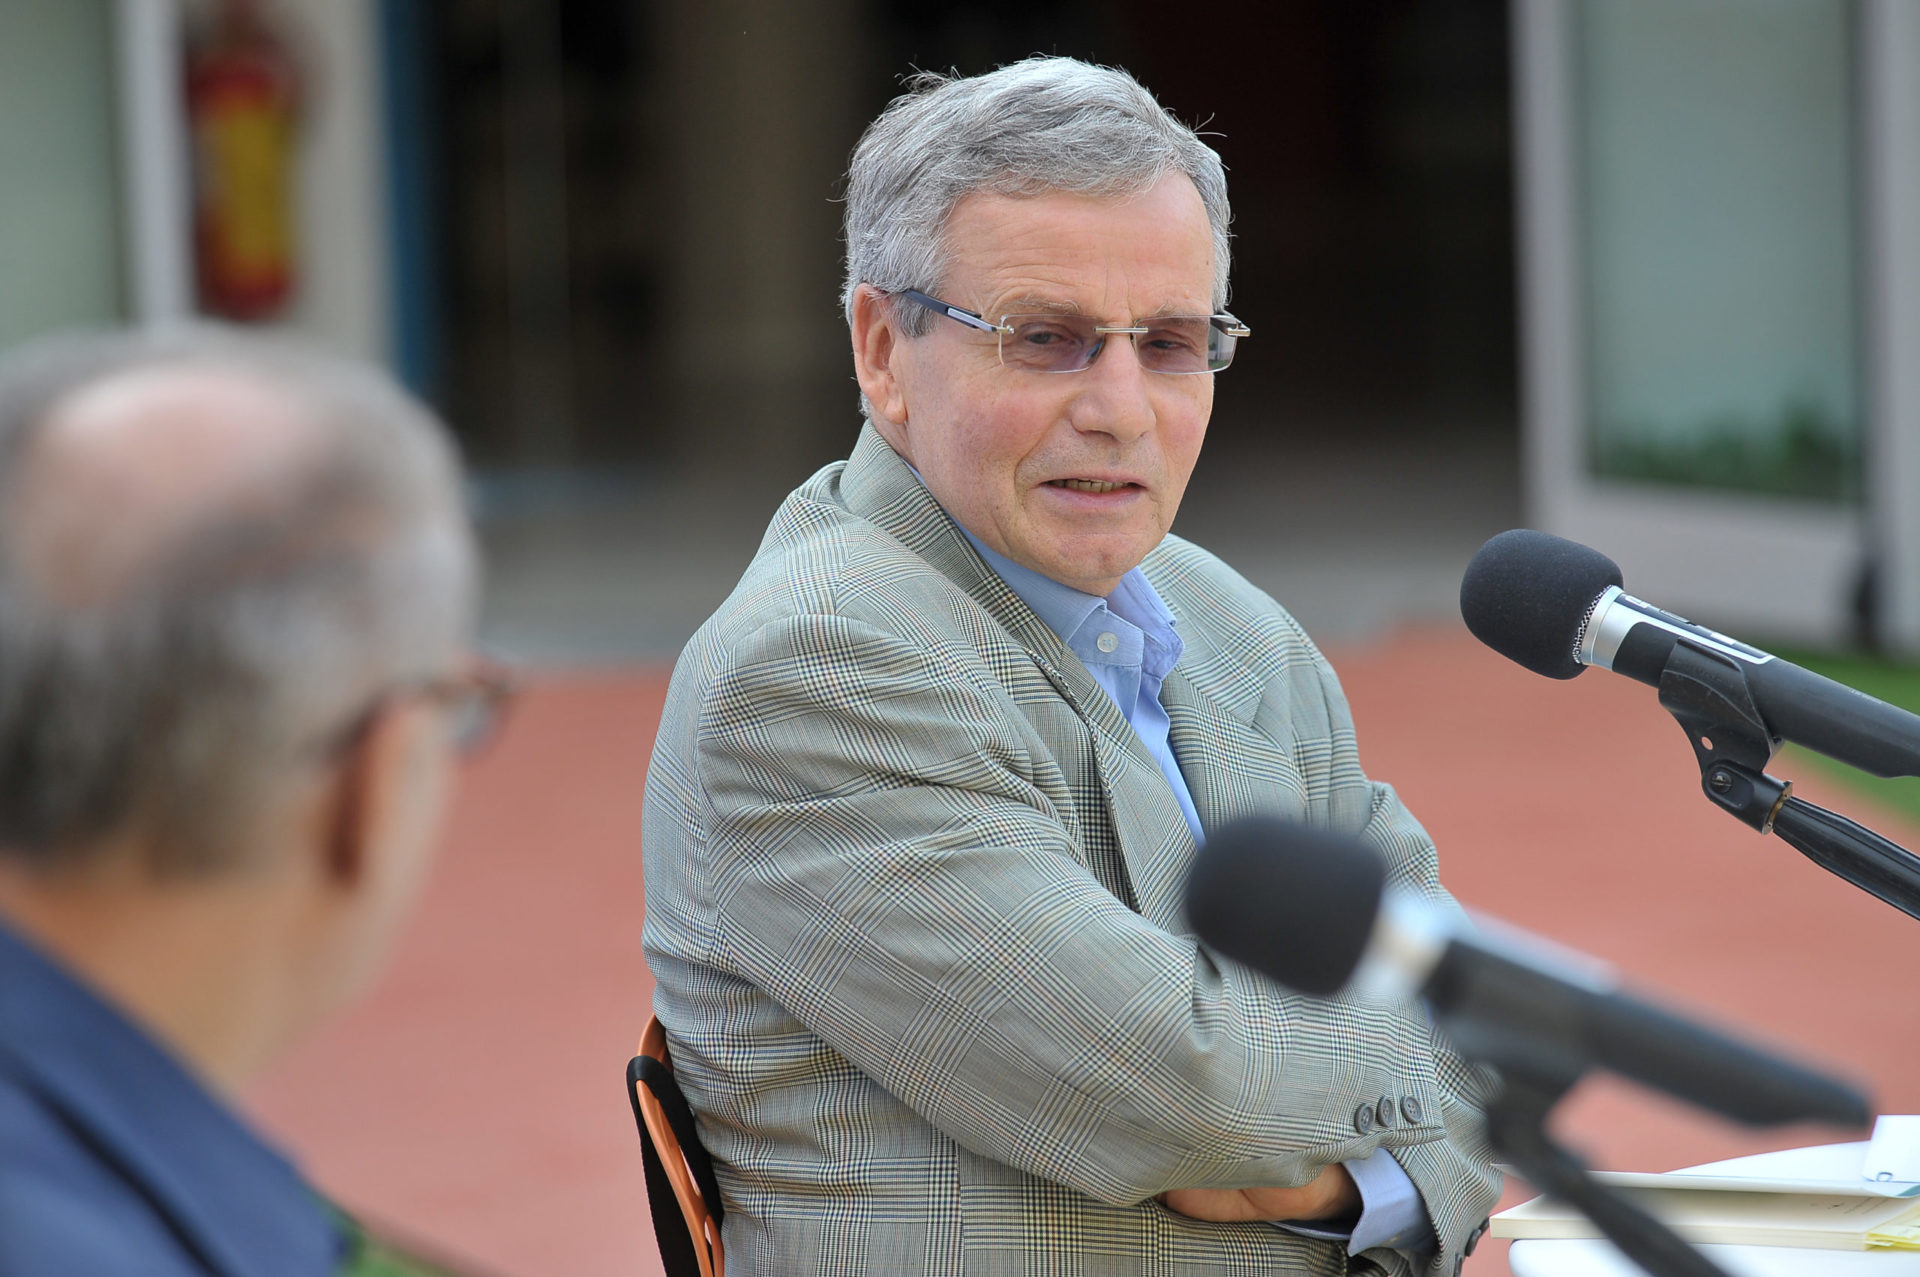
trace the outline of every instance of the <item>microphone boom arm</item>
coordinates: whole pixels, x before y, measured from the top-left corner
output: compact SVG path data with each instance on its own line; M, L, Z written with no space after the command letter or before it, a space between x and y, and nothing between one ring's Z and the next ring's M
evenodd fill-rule
M1792 795L1792 785L1764 772L1780 744L1758 711L1741 668L1730 658L1703 650L1682 639L1675 643L1658 685L1660 702L1684 729L1701 768L1703 792L1713 803L1763 834L1773 833L1821 867L1915 918L1920 918L1920 858L1863 825Z

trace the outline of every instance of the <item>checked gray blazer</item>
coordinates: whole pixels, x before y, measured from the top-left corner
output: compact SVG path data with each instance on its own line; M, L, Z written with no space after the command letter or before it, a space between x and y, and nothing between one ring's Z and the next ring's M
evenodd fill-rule
M1344 1247L1265 1225L1188 1220L1152 1200L1166 1188L1304 1184L1326 1164L1389 1148L1421 1192L1441 1243L1428 1271L1448 1275L1498 1194L1477 1123L1480 1077L1437 1044L1419 1008L1301 998L1198 945L1178 904L1195 843L1166 780L1116 707L1073 654L982 561L905 464L869 426L847 462L829 466L787 498L737 589L688 645L675 670L646 785L644 942L673 1059L724 1189L729 1266L737 1274L1184 1274L1410 1272L1400 1251L1370 1250L1350 1268ZM1363 836L1390 858L1394 880L1442 901L1433 845L1389 789L1362 774L1347 705L1325 660L1282 608L1204 551L1170 536L1142 566L1175 615L1186 653L1162 687L1172 743L1204 827L1262 812ZM1389 1125L1356 1119L1384 1096L1394 1101Z

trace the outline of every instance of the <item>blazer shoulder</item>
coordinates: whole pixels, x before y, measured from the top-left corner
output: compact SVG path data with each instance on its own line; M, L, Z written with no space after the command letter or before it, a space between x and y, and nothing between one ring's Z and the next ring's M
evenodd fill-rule
M931 648L959 645L976 649L991 642L993 624L984 609L966 591L889 530L847 508L827 471L788 496L776 513L759 548L736 587L699 632L689 650L705 649L708 659L721 658L764 630L810 616L830 616L850 620Z

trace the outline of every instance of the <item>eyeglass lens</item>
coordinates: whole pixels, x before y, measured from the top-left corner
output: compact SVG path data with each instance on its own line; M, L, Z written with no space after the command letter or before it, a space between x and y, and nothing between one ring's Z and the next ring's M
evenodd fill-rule
M513 682L507 675L487 669L449 682L433 690L442 703L450 738L460 754L471 755L482 749L494 736L513 692Z
M457 750L465 755L476 752L491 738L495 725L497 704L493 698L475 690L457 698L448 708L448 730Z
M1016 369L1045 372L1071 372L1088 368L1109 339L1131 339L1142 366L1150 371L1175 374L1192 374L1219 371L1231 363L1237 338L1209 316L1162 317L1143 320L1127 330L1099 332L1100 322L1086 315L1005 315L1000 338L1000 362Z

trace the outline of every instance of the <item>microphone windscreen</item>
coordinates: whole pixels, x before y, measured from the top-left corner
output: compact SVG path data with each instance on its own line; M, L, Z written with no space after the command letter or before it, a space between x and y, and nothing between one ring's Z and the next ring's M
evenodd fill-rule
M1604 554L1578 543L1533 529L1513 529L1491 538L1476 552L1463 577L1460 597L1462 617L1469 631L1487 646L1532 671L1556 679L1570 679L1584 670L1574 655L1579 636L1595 601L1608 587L1624 584L1619 567Z
M1186 911L1196 933L1206 944L1303 993L1326 997L1341 988L1356 969L1370 939L1385 882L1385 861L1369 846L1356 839L1273 818L1259 817L1233 821L1212 834L1195 858L1187 890Z

